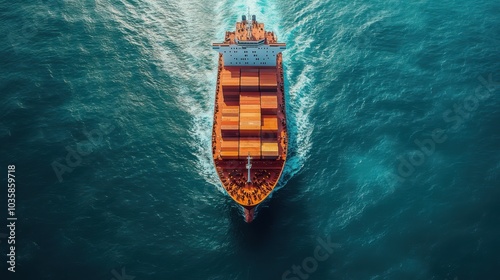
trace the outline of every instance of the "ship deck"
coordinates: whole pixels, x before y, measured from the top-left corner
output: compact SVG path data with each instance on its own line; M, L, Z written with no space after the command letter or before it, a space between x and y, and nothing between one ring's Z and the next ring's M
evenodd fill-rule
M223 55L220 53L216 93L214 121L212 140L213 159L223 186L233 200L245 207L250 208L259 204L272 192L278 182L283 170L287 154L287 133L285 107L282 60L281 53L277 57L277 67L225 67L223 61ZM248 182L248 171L246 167L248 155L251 157L250 182Z

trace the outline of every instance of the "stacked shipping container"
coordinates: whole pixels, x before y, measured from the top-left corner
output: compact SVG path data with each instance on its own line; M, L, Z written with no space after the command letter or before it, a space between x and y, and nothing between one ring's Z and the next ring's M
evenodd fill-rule
M275 68L265 68L260 70L259 75L259 86L261 93L261 102L262 118L263 122L262 127L262 132L261 155L263 159L275 159L278 155L278 144L277 140L278 124L277 112L278 108L277 87L277 73Z
M221 133L222 131L221 151L220 156L225 159L234 159L238 158L243 159L249 155L255 158L270 159L275 159L278 155L278 141L277 137L278 127L278 122L277 113L278 107L277 88L276 69L272 68L262 68L258 69L252 68L227 67L221 71L221 83L223 95L223 102L220 109L222 114Z
M240 87L240 68L236 67L226 67L221 71L221 75L220 80L224 91L225 90L233 90L237 92L239 91Z
M261 154L261 140L260 138L250 137L240 137L239 140L239 155L240 159L244 159L249 155L254 158L260 158Z
M259 72L259 86L261 91L276 91L277 87L277 78L276 73L277 73L275 68L261 68Z
M236 67L227 67L222 70L220 79L223 93L223 103L220 109L222 113L221 128L222 137L225 139L230 138L239 138L239 99L240 77L240 68ZM222 154L228 154L224 148L221 151Z
M221 157L225 159L237 159L239 154L239 143L238 138L223 138L223 140L221 143Z
M255 137L259 137L261 122L260 94L257 90L257 92L240 92L240 135L242 136Z
M240 90L243 91L247 91L258 92L259 90L259 69L253 68L241 68L241 85Z

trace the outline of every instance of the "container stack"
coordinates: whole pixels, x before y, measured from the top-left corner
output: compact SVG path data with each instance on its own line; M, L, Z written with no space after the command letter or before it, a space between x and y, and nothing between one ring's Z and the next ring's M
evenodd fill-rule
M221 143L221 157L224 159L238 159L239 151L239 143L238 138L223 138L222 142Z
M221 71L221 81L223 96L223 100L226 106L238 106L239 99L240 81L240 69L236 67L227 67Z
M239 135L239 107L237 106L224 106L226 107L222 107L221 112L222 110L221 129L222 137L225 138L238 137Z
M261 139L262 137L261 150L261 155L263 159L275 159L278 155L278 145L277 141L278 123L277 115L262 115L262 126L261 130L262 134Z
M221 82L223 101L221 108L221 130L222 134L220 155L224 159L245 159L249 155L256 159L275 159L279 156L278 133L279 124L277 115L278 111L277 74L275 68L249 68L227 67L221 71Z
M261 153L262 159L276 159L278 156L278 144L276 141L266 140L268 139L263 139L261 145Z
M278 103L277 92L275 91L273 92L261 92L261 104L262 114L276 115L277 113Z
M240 137L239 142L239 157L240 159L244 159L249 155L254 158L260 158L261 156L261 140L260 138L248 137Z
M260 91L264 92L269 91L276 91L277 87L277 82L276 69L274 68L261 68L259 72L259 83Z
M240 106L243 105L253 105L260 109L261 97L260 92L256 91L257 92L242 91L240 94Z
M240 130L239 153L240 159L244 159L249 155L255 158L260 158L261 154L261 143L260 139L261 119L260 97L259 86L259 69L243 68L241 70L240 91Z
M277 133L278 127L278 120L276 115L262 115L262 129L261 127L262 133L269 133L267 134Z
M261 121L260 95L260 94L257 90L257 92L240 92L240 118L239 122L240 136L247 137L260 137Z
M223 99L224 105L229 106L238 106L239 102L239 91L237 90L225 89L227 90L223 90Z
M221 129L222 137L220 154L223 159L237 159L239 154L238 147L239 143L238 139L239 135L239 106L223 106L221 109L221 113L222 117L221 122Z
M223 91L234 92L238 92L240 88L240 68L236 67L225 67L221 72L221 83Z
M242 68L241 71L241 76L240 87L241 91L245 91L258 92L259 90L259 69L246 68Z

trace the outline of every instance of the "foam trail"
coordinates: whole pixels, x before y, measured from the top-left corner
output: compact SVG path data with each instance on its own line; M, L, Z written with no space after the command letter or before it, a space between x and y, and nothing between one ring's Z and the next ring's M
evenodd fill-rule
M211 158L211 132L213 113L214 92L216 80L216 72L211 70L217 67L216 57L211 48L211 42L215 40L212 26L221 20L217 14L204 9L204 5L195 1L184 1L171 4L154 1L142 2L132 6L126 0L122 0L117 7L107 2L104 11L120 24L120 28L127 39L135 44L142 45L144 40L152 47L144 49L158 61L167 74L175 73L176 77L171 87L176 90L178 94L173 95L177 107L189 114L190 120L189 130L191 139L188 144L191 152L196 158L194 169L208 182L223 191L216 174ZM185 84L191 84L194 82L196 86L188 88ZM193 44L193 39L199 40L200 44ZM164 44L169 41L171 45ZM176 36L174 40L170 37Z
M125 37L135 44L144 45L143 39L152 47L144 49L161 62L161 67L168 73L177 73L176 81L172 86L179 93L173 96L177 106L185 111L190 116L189 127L190 134L189 149L196 158L195 167L200 176L211 185L216 186L219 191L223 190L213 165L211 154L211 134L215 85L216 81L217 55L211 48L211 42L221 41L225 30L233 30L235 22L250 9L250 13L256 15L258 20L266 24L266 29L275 31L280 40L288 43L289 48L284 54L284 62L287 67L287 57L304 57L304 53L313 41L305 35L299 35L295 38L287 37L281 38L281 14L272 1L248 0L244 2L220 1L214 4L212 9L206 9L204 4L194 0L171 3L152 1L138 3L132 6L125 0L121 0L116 8L110 3L100 6L120 24ZM315 99L311 72L315 69L308 65L296 76L292 76L291 71L285 72L286 88L288 101L287 108L289 135L289 153L287 163L277 189L283 187L287 181L302 169L309 153L312 128L309 115ZM195 82L195 86L189 88L184 84ZM289 44L296 40L303 42L299 45ZM193 38L197 39L199 44L193 44ZM164 42L174 42L170 45L166 46Z
M296 80L295 84L289 85L289 100L295 105L287 107L288 123L290 134L289 149L290 153L281 179L276 189L283 187L289 179L299 172L304 165L311 146L310 141L312 126L309 120L310 111L315 99L313 93L312 81L308 78L314 69L310 65L300 73L298 77L293 79L289 73L285 73L287 81ZM206 79L211 79L202 90L208 93L203 96L204 102L211 110L201 110L193 109L191 113L194 121L192 131L194 138L193 146L197 146L198 165L205 179L212 184L220 188L220 183L214 168L211 156L211 131L214 96L216 72L212 74L206 74ZM249 8L251 14L255 14L258 20L266 24L266 29L274 31L280 37L280 30L281 14L276 8L274 2L270 1L248 0L244 2L219 2L214 6L215 24L219 26L217 33L211 41L220 41L225 31L233 29L235 21L242 15L247 13ZM313 41L304 34L303 43L296 50L286 50L294 53L288 56L302 55ZM220 11L230 11L230 16L224 18ZM194 104L188 100L181 100L182 104ZM185 99L190 99L189 95L180 95ZM286 42L293 38L282 38ZM210 53L211 56L216 57L215 53Z
M289 135L289 153L286 165L281 179L276 188L277 190L284 186L290 179L302 169L310 151L312 127L309 116L311 109L314 104L314 87L310 86L315 83L309 78L314 69L309 65L296 77L292 77L289 71L285 73L285 81L296 81L292 84L285 84L285 90L288 97L287 111ZM277 35L279 40L288 43L296 40L303 43L285 51L284 54L284 62L287 66L287 58L299 55L303 56L306 49L312 44L313 40L305 35L298 38L291 38L290 36L283 38L281 36L282 13L276 9L275 1L248 0L244 2L232 3L231 9L238 15L247 14L247 8L249 8L251 14L255 14L258 20L266 24L266 29L274 31ZM230 28L235 23L230 22Z
M287 162L281 179L276 188L277 190L285 186L288 181L302 169L309 154L311 143L311 135L313 127L310 120L311 111L316 99L315 96L316 91L313 86L315 82L311 79L314 68L308 64L296 77L291 74L293 69L288 68L285 73L287 102L287 111L289 135L289 152ZM244 14L247 14L249 8L251 14L255 14L258 20L266 24L266 29L274 31L277 35L279 40L288 43L289 49L284 52L284 58L285 68L287 65L287 58L294 57L306 59L305 54L306 50L313 44L313 39L306 35L298 35L297 38L287 37L281 38L281 32L282 14L276 9L275 2L271 1L253 0L248 0L244 2L220 2L215 7L216 11L227 10L233 11L229 17L220 19L223 23L223 29L219 28L218 35L223 34L227 30L233 29L234 21ZM302 42L300 45L289 44L295 41ZM294 81L292 84L288 81ZM257 217L258 211L255 212Z
M285 89L287 97L287 111L289 138L288 156L286 165L281 178L275 190L278 190L285 186L288 181L301 171L308 157L311 146L311 135L314 128L310 120L311 111L315 103L317 92L314 87L315 81L311 78L315 68L308 64L296 77L292 75L293 69L288 68L285 72ZM306 34L299 34L295 39L290 36L282 38L281 25L283 21L280 12L276 9L275 2L269 1L248 0L242 3L230 3L230 9L239 16L247 13L247 8L250 8L250 14L255 14L258 20L266 24L266 29L274 31L277 35L279 40L288 43L288 49L284 53L284 62L286 68L288 66L287 62L289 58L294 57L294 59L307 59L305 52L313 45L314 40ZM226 28L220 34L227 30L231 30L234 24L234 19L232 16L230 22L225 21ZM255 217L257 217L259 212L258 206L255 211ZM294 41L301 42L301 44L293 45ZM308 19L301 19L303 24ZM240 215L244 216L243 210Z
M289 103L287 107L287 112L289 135L289 153L286 166L283 175L282 179L277 187L278 190L285 185L287 181L300 171L304 165L309 153L311 145L311 134L314 127L310 120L311 109L314 104L314 99L312 93L312 82L310 78L312 69L312 66L308 65L299 75L296 80L295 84L291 85L289 89Z
M310 119L311 111L315 103L317 91L313 85L316 83L311 77L313 77L314 67L309 64L307 64L297 76L293 74L294 70L289 67L285 73L285 89L287 97L287 125L289 132L289 142L287 162L281 179L276 189L278 190L284 186L292 177L301 171L308 157L312 143L311 136L314 126ZM287 60L292 57L295 59L305 59L304 54L314 40L306 35L297 35L295 40L302 43L295 45L289 46L287 51L284 54L284 60L285 66ZM293 42L292 38L286 37L284 42Z

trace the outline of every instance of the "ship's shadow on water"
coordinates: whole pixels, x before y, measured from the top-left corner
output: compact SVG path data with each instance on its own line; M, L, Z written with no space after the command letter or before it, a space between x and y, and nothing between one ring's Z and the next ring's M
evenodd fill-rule
M228 198L227 203L233 203L226 213L229 224L227 235L228 245L231 249L231 259L235 261L234 267L242 273L235 279L282 279L283 275L294 263L301 262L305 257L309 256L316 245L316 238L318 234L315 230L314 218L308 210L308 198L304 196L305 184L304 175L299 173L289 180L284 187L273 193L272 197L259 206L258 213L253 223L246 223L240 209Z
M267 199L263 204L259 205L258 211L255 220L250 223L246 223L241 210L235 205L228 210L228 217L230 221L229 233L229 238L234 242L235 248L239 248L243 252L255 253L260 256L264 253L274 254L271 250L277 246L279 250L280 245L289 246L294 240L298 233L304 236L310 235L309 222L310 218L304 206L304 201L296 197L300 197L301 181L298 176L288 181L287 185L274 193L271 198Z

